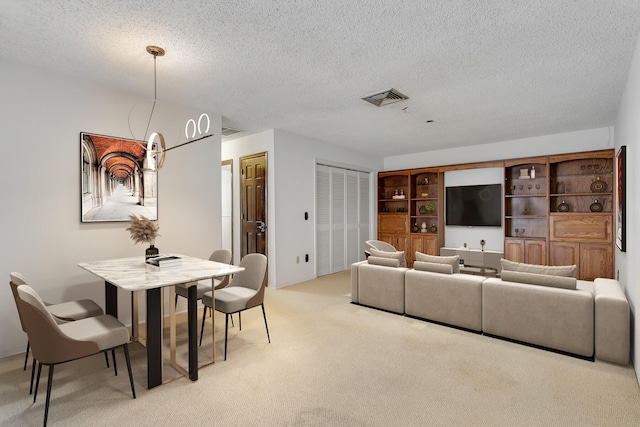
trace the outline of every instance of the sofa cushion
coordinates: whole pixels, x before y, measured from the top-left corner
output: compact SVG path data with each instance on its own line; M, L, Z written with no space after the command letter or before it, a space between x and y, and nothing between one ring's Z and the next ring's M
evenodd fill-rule
M433 263L444 264L451 265L453 273L460 273L459 260L459 255L451 256L435 256L426 254L416 251L415 254L415 260L417 261Z
M395 259L399 260L399 267L406 267L405 253L402 251L391 252L383 251L371 248L369 251L371 256Z
M394 258L390 258L374 256L369 256L367 260L369 264L376 265L386 266L391 267L399 267L400 265L400 260Z
M449 274L453 274L453 266L449 264L438 263L421 261L414 261L414 270L433 272L438 273Z
M503 270L501 274L501 278L506 281L529 284L553 287L567 289L576 289L577 280L572 277L559 276L553 275L533 273L518 271Z
M501 259L502 271L513 271L556 276L571 277L575 278L577 269L576 265L558 266L537 265L514 262L505 259Z

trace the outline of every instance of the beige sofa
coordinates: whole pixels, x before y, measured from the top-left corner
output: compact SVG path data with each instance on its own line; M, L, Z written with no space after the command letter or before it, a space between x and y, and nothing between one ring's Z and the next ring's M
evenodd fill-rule
M514 263L503 260L503 279L460 274L456 272L457 260L453 261L450 257L422 257L417 252L413 270L399 268L397 263L377 260L363 261L352 265L352 302L419 318L446 324L577 355L622 364L628 364L630 353L630 312L627 300L619 283L611 279L600 279L590 282L575 279L575 266L553 267Z
M485 278L481 276L468 275L459 273L459 256L436 257L416 252L416 260L414 264L414 269L405 273L405 313L410 316L416 317L480 332L482 328L482 284Z

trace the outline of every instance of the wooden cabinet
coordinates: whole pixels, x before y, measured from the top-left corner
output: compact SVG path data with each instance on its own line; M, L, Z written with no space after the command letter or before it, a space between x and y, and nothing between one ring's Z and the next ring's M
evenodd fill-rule
M613 247L613 214L614 210L613 199L613 150L600 151L549 157L550 185L549 239L550 243L549 265L567 265L574 264L578 266L577 279L592 280L598 277L613 278L614 272Z
M443 186L442 173L436 168L426 168L414 170L385 172L378 173L378 238L391 244L398 250L405 251L409 267L413 265L415 251L437 255L443 240L442 228L443 198Z
M444 210L445 206L444 171L486 167L504 167L504 258L518 262L547 265L578 265L577 279L591 280L596 277L612 278L614 274L613 218L615 213L614 198L614 150L595 151L501 161L384 172L378 173L378 238L407 253L408 266L412 266L415 251L436 255L444 245Z
M576 276L582 280L593 280L598 277L603 278L613 278L613 247L609 244L566 242L561 241L559 242L551 242L550 251L551 265L578 265L578 270Z
M546 240L542 239L525 239L511 238L507 237L505 240L505 258L517 262L532 264L545 265L547 257L547 249Z
M408 264L412 266L415 259L415 251L431 255L439 255L439 251L438 236L433 234L429 235L428 234L424 235L414 233L410 235L410 241L411 245L410 253L406 253Z
M546 157L509 161L505 162L504 210L505 214L504 226L505 234L505 258L513 261L543 265L547 263L548 213L549 208L548 185L548 162Z

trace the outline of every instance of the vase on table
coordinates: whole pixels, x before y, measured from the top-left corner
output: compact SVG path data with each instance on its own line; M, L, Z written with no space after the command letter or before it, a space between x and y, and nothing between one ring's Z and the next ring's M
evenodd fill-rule
M145 255L145 259L147 259L159 256L159 252L158 248L153 245L155 244L151 244L146 250Z

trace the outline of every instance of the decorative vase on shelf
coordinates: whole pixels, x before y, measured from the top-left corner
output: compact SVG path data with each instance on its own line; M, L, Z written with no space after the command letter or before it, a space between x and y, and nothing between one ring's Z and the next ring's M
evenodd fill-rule
M146 249L145 254L145 259L147 259L159 256L159 249L152 244L150 244L150 246Z

